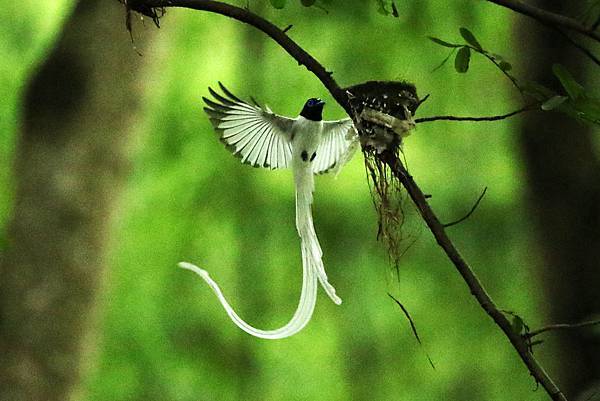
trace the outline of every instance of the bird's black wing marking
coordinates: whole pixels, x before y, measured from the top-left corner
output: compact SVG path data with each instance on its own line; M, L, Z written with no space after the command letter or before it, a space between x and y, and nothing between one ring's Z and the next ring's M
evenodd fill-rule
M291 160L291 126L295 120L277 115L272 112L250 104L242 100L230 92L223 84L219 82L220 88L224 95L220 94L209 87L209 91L214 100L202 97L206 105L204 109L215 129L219 134L221 140L233 154L241 158L242 162L257 167L265 167L273 169L289 167Z

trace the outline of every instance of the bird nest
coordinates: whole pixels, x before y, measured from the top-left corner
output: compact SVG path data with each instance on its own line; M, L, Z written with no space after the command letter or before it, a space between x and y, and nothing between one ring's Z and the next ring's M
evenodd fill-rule
M404 137L408 136L415 125L413 116L420 103L414 84L402 81L368 81L345 89L350 101L351 106L359 123L359 132L362 148L366 150L372 150L379 153L389 150L394 152L400 148Z
M390 160L398 160L402 152L403 139L409 135L415 126L413 116L421 103L418 97L415 86L409 82L383 81L371 81L345 88L358 130L366 167L370 181L372 197L378 216L378 239L384 241L388 249L390 260L398 270L400 258L406 248L402 244L404 237L402 230L405 218L403 207L404 201L404 193L401 189L401 183L396 172L391 171Z

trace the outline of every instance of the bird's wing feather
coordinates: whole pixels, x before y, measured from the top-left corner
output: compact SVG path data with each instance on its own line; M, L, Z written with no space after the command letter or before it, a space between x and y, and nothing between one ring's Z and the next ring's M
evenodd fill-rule
M319 174L325 173L336 170L348 161L349 161L358 147L358 136L351 120L348 118L340 120L323 122L323 131L322 138L317 148L315 160L312 164L314 173Z
M221 140L233 154L241 158L242 162L257 167L265 167L273 169L289 167L292 159L291 144L291 128L294 120L274 113L268 109L264 110L257 105L252 105L236 97L219 82L220 87L225 96L219 94L210 87L209 91L215 100L212 100L202 97L207 106L204 108Z

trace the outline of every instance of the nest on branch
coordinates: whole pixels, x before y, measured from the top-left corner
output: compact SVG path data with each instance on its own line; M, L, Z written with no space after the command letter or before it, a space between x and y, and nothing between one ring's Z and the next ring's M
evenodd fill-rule
M398 270L400 256L404 251L401 245L403 237L401 228L404 222L403 203L404 199L400 181L390 168L390 160L398 160L402 151L403 139L409 135L415 126L413 116L421 103L419 99L414 85L404 81L371 81L345 88L356 122L366 167L370 181L372 198L378 215L378 239L384 241L388 249L390 260Z
M354 113L360 126L358 127L363 150L372 150L378 153L389 151L395 152L401 148L402 139L409 135L414 126L413 116L420 103L414 84L403 81L368 81L345 89Z

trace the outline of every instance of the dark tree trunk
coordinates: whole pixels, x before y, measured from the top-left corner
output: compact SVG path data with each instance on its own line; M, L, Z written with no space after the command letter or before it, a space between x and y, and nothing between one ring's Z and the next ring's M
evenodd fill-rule
M598 131L557 113L533 112L524 119L520 135L521 149L526 168L529 207L537 228L537 238L542 257L539 272L545 287L549 315L552 322L561 323L578 322L598 316L600 309L600 166L592 135L600 135ZM529 79L557 88L559 82L551 76L552 63L562 63L579 77L583 76L583 65L590 63L557 33L522 16L519 33L522 38L523 59L530 60L527 71ZM560 344L560 355L555 355L560 371L559 383L569 397L580 396L600 380L600 340L592 338L591 331L584 329L547 334L557 338ZM565 2L561 0L545 0L537 3L541 7L557 12L566 13L574 8L577 2Z
M24 102L24 113L14 163L16 187L12 216L8 228L7 250L0 262L0 400L21 401L25 400L62 401L69 399L81 377L83 362L89 354L95 300L102 277L111 217L127 168L126 148L131 118L137 109L140 90L135 79L142 60L135 52L125 29L123 7L116 1L84 0L76 7L55 47L31 81Z

